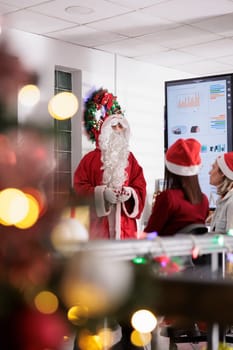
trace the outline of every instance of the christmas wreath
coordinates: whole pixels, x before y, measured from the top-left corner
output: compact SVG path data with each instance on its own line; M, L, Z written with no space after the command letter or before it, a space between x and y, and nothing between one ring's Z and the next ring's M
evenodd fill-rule
M117 97L110 93L109 93L107 89L100 88L100 89L93 92L90 97L87 98L84 105L84 126L88 136L91 141L94 142L99 134L101 126L105 118L110 115L115 114L123 114L120 106L117 101Z

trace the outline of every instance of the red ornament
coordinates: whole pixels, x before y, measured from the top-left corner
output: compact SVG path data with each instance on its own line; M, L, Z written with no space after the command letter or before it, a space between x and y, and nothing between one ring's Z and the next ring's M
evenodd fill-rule
M57 350L61 349L65 336L69 335L68 328L67 324L63 318L59 313L51 314L43 314L38 311L34 310L27 309L22 311L18 316L19 316L15 324L18 326L14 329L16 330L15 336L19 339L20 349L29 350L35 350L50 349Z
M194 248L193 246L192 253L192 258L195 259L198 257L199 253L199 249L195 246Z

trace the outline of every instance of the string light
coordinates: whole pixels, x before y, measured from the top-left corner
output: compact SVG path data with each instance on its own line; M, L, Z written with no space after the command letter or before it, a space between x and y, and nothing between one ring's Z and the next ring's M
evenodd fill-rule
M39 88L36 85L30 84L23 86L20 90L18 94L18 99L21 104L27 107L31 107L35 105L39 102L40 98L40 92Z
M73 306L68 310L67 315L67 317L70 322L75 325L82 325L87 322L88 316L88 308L83 305L75 305L77 306Z
M215 235L213 239L213 242L221 246L225 245L224 244L224 236L222 235Z
M14 188L7 188L0 192L0 209L1 217L2 221L7 223L8 224L15 224L19 222L25 218L28 212L29 208L29 204L28 199L24 193L18 189Z
M232 263L233 263L233 253L227 253L226 256L228 261Z
M165 256L156 257L155 256L154 261L158 262L161 266L162 267L166 267L169 262L170 262L170 258L168 256L164 255Z
M72 93L70 92L61 92L52 97L48 105L48 110L51 116L55 119L60 120L64 120L72 118L78 110L79 105L77 97Z
M153 331L157 325L157 319L154 314L150 311L145 309L142 309L137 311L132 315L131 322L131 323L134 329L141 333L149 333Z
M192 256L193 259L197 259L199 255L199 248L197 247L195 237L192 235L190 235L191 238L193 243L193 247L191 252Z
M228 230L227 233L228 236L233 236L233 229L232 228Z
M136 257L132 260L134 264L146 264L147 260L145 257L142 257L138 256Z
M57 296L53 293L49 291L43 291L39 293L38 293L35 298L34 301L36 308L42 313L47 314L51 314L55 312L58 308L59 303L58 300Z
M131 335L130 339L132 344L138 347L143 347L147 345L151 342L152 338L152 337L151 333L141 333L135 330L131 333Z
M21 229L26 229L32 227L37 221L39 217L39 205L37 201L33 196L29 194L25 194L28 200L29 206L28 212L27 212L26 216L22 220L15 224L15 226Z
M149 240L154 240L158 235L159 234L155 231L153 232L147 233L146 239L147 238Z

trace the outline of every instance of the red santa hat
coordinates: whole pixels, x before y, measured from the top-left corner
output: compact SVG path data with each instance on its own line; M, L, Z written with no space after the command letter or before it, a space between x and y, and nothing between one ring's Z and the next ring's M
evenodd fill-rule
M196 139L190 138L188 139L179 139L168 148L165 159L165 163L169 171L177 175L186 176L190 176L198 174L201 164L200 152L201 148L201 145Z
M225 176L231 180L233 180L233 152L229 152L219 156L217 159L217 163L219 167Z

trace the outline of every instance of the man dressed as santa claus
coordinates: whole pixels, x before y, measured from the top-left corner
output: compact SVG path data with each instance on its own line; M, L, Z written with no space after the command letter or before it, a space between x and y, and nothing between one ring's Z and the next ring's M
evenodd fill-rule
M129 142L130 130L128 122L124 116L117 102L115 97L106 90L100 89L86 102L84 115L86 129L96 143L96 148L84 156L80 162L74 174L74 188L77 194L90 200L91 210L89 237L91 239L137 239L137 224L136 220L139 219L144 208L146 193L146 182L144 177L142 168L138 163L132 152L129 151ZM102 114L98 122L90 118L90 114L88 108L92 109L100 110Z

